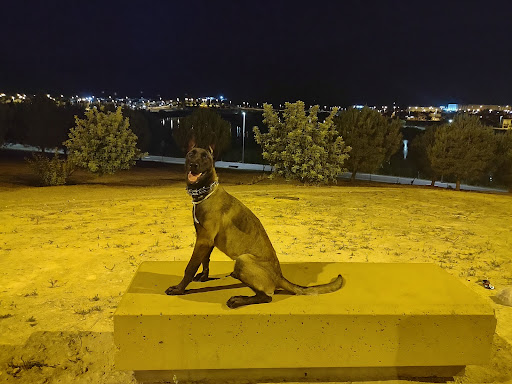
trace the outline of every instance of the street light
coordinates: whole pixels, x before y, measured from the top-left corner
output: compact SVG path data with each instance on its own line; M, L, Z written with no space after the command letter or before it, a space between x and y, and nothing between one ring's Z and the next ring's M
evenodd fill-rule
M242 157L242 163L244 163L244 159L245 145L245 120L246 112L242 112L243 120L243 127L242 131L243 135L243 140Z

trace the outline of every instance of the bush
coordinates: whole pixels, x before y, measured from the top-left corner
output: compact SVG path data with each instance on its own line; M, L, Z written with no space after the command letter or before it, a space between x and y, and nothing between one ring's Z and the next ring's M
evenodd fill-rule
M112 174L121 169L125 170L134 165L136 161L145 155L137 147L137 137L129 127L129 118L123 118L121 106L114 113L99 111L93 108L85 113L85 120L75 117L76 125L69 133L69 138L64 144L68 150L70 160L76 165L99 175Z
M39 179L43 186L53 186L66 184L68 178L74 171L74 165L69 161L64 159L60 159L56 151L54 156L51 160L46 155L33 153L32 155L32 159L26 159L33 171Z
M306 116L303 102L299 101L295 103L287 103L281 119L270 104L264 104L263 121L269 128L268 133L261 133L258 128L254 127L256 142L261 145L263 152L263 158L273 166L273 173L283 176L287 179L297 179L304 183L322 183L335 182L338 175L345 171L343 165L351 148L346 146L342 137L337 134L333 119L338 109L334 109L324 122L319 122L317 117L319 106L313 106Z

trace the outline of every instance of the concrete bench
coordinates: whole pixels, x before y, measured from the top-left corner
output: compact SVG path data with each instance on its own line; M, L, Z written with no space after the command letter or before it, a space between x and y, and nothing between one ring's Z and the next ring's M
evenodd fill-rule
M225 303L232 295L252 295L252 291L227 275L233 270L233 262L211 262L210 270L215 280L191 283L184 296L165 296L166 287L180 282L186 262L145 262L140 265L114 316L114 336L117 347L116 369L135 371L136 378L142 382L177 381L225 382L229 380L262 381L324 381L379 380L406 377L451 377L461 373L466 365L479 365L488 362L496 321L493 310L486 300L434 264L311 263L282 264L283 274L294 283L308 285L328 282L340 272L345 280L343 288L335 293L315 296L295 296L283 293L275 294L272 303L229 309Z

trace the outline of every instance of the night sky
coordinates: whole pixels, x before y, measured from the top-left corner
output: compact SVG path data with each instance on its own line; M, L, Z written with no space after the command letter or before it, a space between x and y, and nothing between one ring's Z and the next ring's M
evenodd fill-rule
M136 97L224 96L235 101L266 101L276 103L299 100L330 105L366 104L440 105L448 102L498 104L512 104L512 1L309 1L100 1L1 1L0 92L43 92L85 95L114 95Z

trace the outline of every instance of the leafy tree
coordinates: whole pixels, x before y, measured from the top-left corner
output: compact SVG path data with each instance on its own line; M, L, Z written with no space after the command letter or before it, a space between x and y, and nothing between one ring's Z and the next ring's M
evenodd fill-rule
M5 137L5 141L13 143L28 144L28 128L23 117L25 110L25 103L10 103L6 105L8 109L6 112L8 121L8 129Z
M0 103L0 147L4 144L8 131L12 129L14 118L14 113L13 109L10 104Z
M494 175L494 179L499 183L508 187L512 192L512 131L508 130L505 134L496 134L496 155L494 160L495 166L493 170Z
M145 155L137 147L137 137L129 127L129 118L123 118L121 106L114 112L105 112L92 109L86 112L84 120L76 117L76 126L71 129L68 140L63 143L67 147L69 157L73 163L94 173L103 174L112 174L121 169L128 169L135 164L135 161Z
M149 122L147 118L147 112L140 110L136 110L126 107L122 109L123 116L128 117L130 124L130 128L137 137L137 146L141 151L145 152L149 150L151 139L151 132L149 128Z
M349 108L348 110L342 112L334 119L338 132L352 149L350 156L346 164L348 169L352 174L351 179L354 180L357 172L374 172L398 150L400 146L402 136L400 132L400 124L399 120L392 120L383 116L378 112L367 107L360 109Z
M230 145L231 141L231 124L221 118L219 114L208 108L199 108L190 115L180 120L180 122L177 127L173 129L173 138L185 154L191 147L196 146L204 148L211 146L217 159Z
M496 141L492 129L482 125L478 116L461 115L455 117L453 123L442 125L436 130L433 144L429 145L427 149L428 156L433 170L439 175L452 176L456 179L456 190L460 190L460 186L461 180L474 181L490 170L496 147Z
M436 127L429 127L422 133L415 137L411 144L410 156L416 165L419 171L431 179L431 186L435 186L435 181L440 177L436 173L432 167L428 156L427 149L430 146L434 143L435 133Z
M59 123L59 114L58 107L53 100L49 99L46 95L39 94L22 104L22 118L27 128L27 143L37 147L43 152L48 148L58 147L65 138L65 134L59 137L56 127Z
M28 144L39 147L44 153L45 149L62 147L62 142L66 139L70 129L74 123L74 115L83 113L83 108L62 103L59 105L53 100L44 95L40 94L14 107L15 114L12 126L12 131L8 134L8 138L12 141Z
M256 141L263 148L263 158L273 166L273 174L277 174L289 179L296 179L306 183L326 183L330 181L336 181L336 177L346 170L343 167L345 161L349 156L350 147L346 146L343 138L338 136L333 121L336 109L322 122L318 121L319 106L317 105L311 108L308 115L306 115L302 100L295 103L286 103L281 119L271 104L264 104L263 122L268 128L268 133L261 133L258 127L254 127Z

